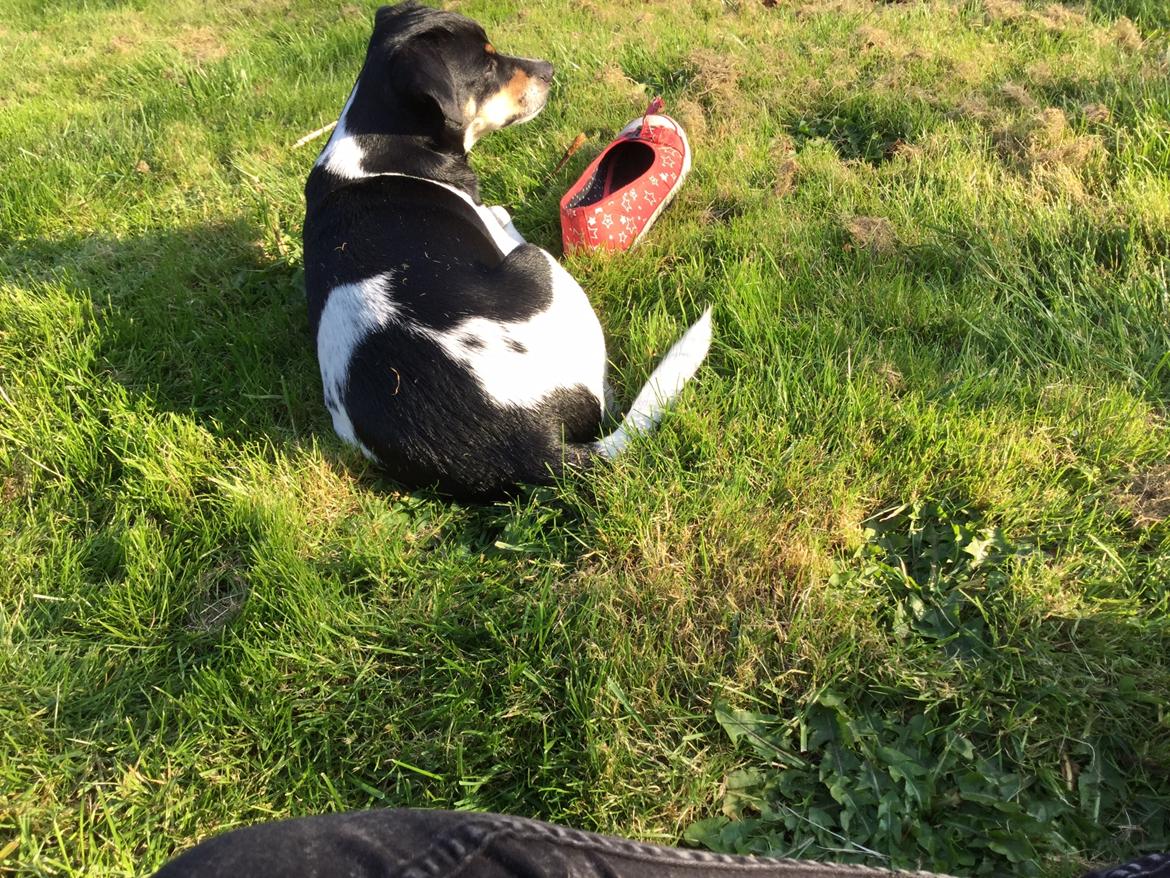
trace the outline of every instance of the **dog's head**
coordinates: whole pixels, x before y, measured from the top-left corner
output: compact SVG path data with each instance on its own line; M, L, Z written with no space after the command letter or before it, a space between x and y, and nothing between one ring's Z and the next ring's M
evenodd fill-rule
M423 6L412 0L380 9L376 14L370 59L377 59L379 69L369 72L386 78L385 86L399 98L430 114L439 113L448 139L458 138L465 152L486 133L536 117L546 103L554 69L549 62L506 55L497 51L479 24L464 16Z

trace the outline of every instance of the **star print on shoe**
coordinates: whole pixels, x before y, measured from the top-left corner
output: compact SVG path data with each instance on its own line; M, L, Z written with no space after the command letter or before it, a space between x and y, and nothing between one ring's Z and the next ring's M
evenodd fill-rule
M564 252L580 249L626 250L641 240L676 193L691 168L690 148L684 131L674 119L660 113L664 103L655 97L644 116L631 122L593 161L560 201ZM602 225L609 229L617 216L623 230L619 235L598 238L593 215L603 213Z

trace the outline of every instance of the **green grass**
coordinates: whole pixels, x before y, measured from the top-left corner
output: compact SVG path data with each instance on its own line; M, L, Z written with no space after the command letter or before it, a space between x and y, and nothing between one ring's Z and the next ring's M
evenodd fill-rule
M473 157L488 203L506 203L529 238L558 251L557 198L608 138L658 90L688 127L697 158L693 177L642 248L619 259L570 258L608 333L616 385L627 401L663 350L711 302L718 334L709 364L660 429L595 478L482 509L399 492L331 435L307 330L300 267L301 184L321 142L293 150L297 138L335 118L362 57L373 7L288 0L52 3L0 0L0 853L0 873L126 876L147 871L186 845L224 828L285 815L386 805L494 809L674 844L686 836L729 850L792 852L976 872L1070 874L1083 864L1170 845L1170 440L1170 86L1164 3L1096 0L1085 7L995 0L881 5L864 1L644 3L469 1L452 5L481 20L502 50L550 58L560 71L549 108L534 123L487 138ZM580 130L591 140L553 180L547 175Z

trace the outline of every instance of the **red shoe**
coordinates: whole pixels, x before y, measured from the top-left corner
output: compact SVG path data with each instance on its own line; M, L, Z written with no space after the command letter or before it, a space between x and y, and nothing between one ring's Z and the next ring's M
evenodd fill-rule
M657 114L664 107L661 98L654 98L642 119L634 119L589 166L561 201L561 220L565 253L579 248L592 249L626 250L639 242L674 196L692 166L688 141L680 125L671 117Z

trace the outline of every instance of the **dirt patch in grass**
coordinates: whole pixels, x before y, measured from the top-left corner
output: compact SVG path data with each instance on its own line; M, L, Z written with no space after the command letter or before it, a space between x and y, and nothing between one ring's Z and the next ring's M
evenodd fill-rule
M892 148L893 157L904 160L912 160L920 158L924 152L923 146L905 141L897 141Z
M905 38L899 35L892 34L883 28L871 25L863 25L857 29L856 34L859 41L859 48L861 52L871 52L896 61L925 57L925 53L919 48L910 46Z
M948 115L954 118L982 123L990 119L995 114L987 100L983 95L971 94L960 101Z
M1080 135L1071 130L1064 112L1056 108L1047 108L1022 120L1000 127L993 131L993 140L1000 157L1018 171L1056 182L1074 195L1083 194L1079 182L1081 175L1101 165L1105 155L1105 147L1101 138L1095 135Z
M240 559L225 560L202 572L197 583L197 588L188 613L187 628L194 633L209 634L221 630L235 618L243 608L247 598L248 586L244 577L239 571L244 565Z
M1118 503L1132 518L1137 526L1146 526L1159 523L1170 517L1170 464L1165 464L1134 475L1126 485L1116 492L1115 497Z
M23 486L22 481L15 476L9 475L3 478L0 482L0 503L7 505L16 501L23 493Z
M1027 65L1025 69L1027 81L1034 87L1052 86L1057 80L1057 76L1050 63L1046 61L1036 61Z
M777 165L775 181L773 185L773 194L778 197L783 197L794 190L798 180L800 168L798 161L793 157L786 157Z
M877 367L877 372L888 389L895 394L900 394L906 387L904 376L889 360L884 360L879 363Z
M1100 103L1088 103L1082 106L1081 111L1084 119L1088 122L1097 124L1101 124L1110 122L1112 118L1112 113L1108 106Z
M706 48L692 50L687 59L695 72L689 92L691 97L717 113L733 107L740 98L737 85L740 72L738 56Z
M769 152L774 173L772 180L772 192L777 197L783 197L795 189L799 178L800 170L800 165L796 157L796 146L792 138L785 135L775 139L770 148Z
M717 223L728 223L747 212L749 205L739 193L728 189L720 189L713 201L709 202L703 210L701 216L704 224Z
M1123 48L1136 51L1142 48L1144 41L1138 28L1128 17L1122 16L1115 23L1112 29L1112 36L1115 42Z
M1007 83L1000 87L1000 92L1002 96L1012 103L1020 107L1027 108L1031 108L1035 106L1036 102L1027 91L1024 87L1016 83Z
M894 41L888 31L874 26L866 25L859 28L856 33L860 41L860 48L864 50L874 49L883 50L888 50L895 46Z
M848 240L846 244L847 249L865 250L876 255L884 255L892 252L897 248L898 237L894 226L887 218L856 215L845 219L843 224Z
M188 59L198 64L210 63L224 58L228 53L228 48L211 28L202 27L186 27L176 36L171 39L171 44Z

